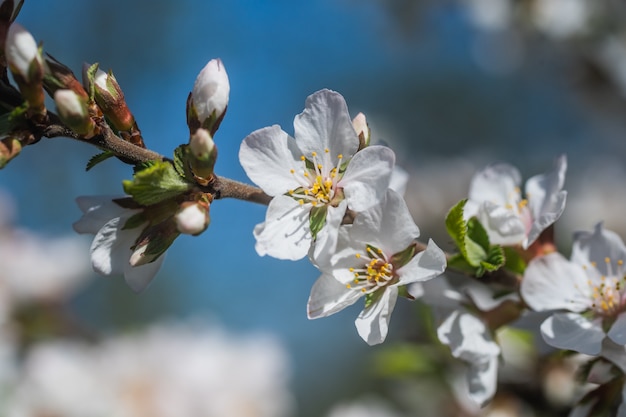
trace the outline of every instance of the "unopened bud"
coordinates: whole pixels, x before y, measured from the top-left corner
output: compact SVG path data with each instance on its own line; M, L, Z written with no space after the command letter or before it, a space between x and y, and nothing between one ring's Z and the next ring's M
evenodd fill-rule
M180 209L176 214L174 218L177 229L180 233L193 235L197 235L203 232L209 226L210 220L209 210L210 204L200 201L197 202L187 202L182 204Z
M365 115L363 113L359 113L355 117L352 122L355 130L359 138L359 150L369 146L371 137L371 131L367 123Z
M21 152L22 146L19 140L11 137L8 137L0 140L0 169L4 168L8 162L14 158Z
M50 96L54 96L54 93L59 89L68 89L73 91L86 100L89 98L87 93L80 82L69 68L52 57L48 55L46 58L47 70L44 80L44 87Z
M193 172L198 177L207 179L212 176L217 157L217 148L209 132L203 128L199 128L190 138L189 147L191 152L190 163Z
M96 127L94 122L89 115L86 100L71 90L63 89L59 89L54 94L54 98L60 118L66 125L76 133L86 138L93 137Z
M216 132L225 114L228 105L230 88L228 77L222 62L220 59L213 59L202 69L195 81L188 110L188 124L192 133L198 127L202 127L208 130L213 134Z
M8 66L11 71L23 97L28 103L29 115L46 115L44 100L45 99L43 87L44 63L39 49L32 35L19 24L13 23L9 28L7 33L5 45L5 53Z
M95 93L94 97L97 103L100 107L115 129L122 131L128 131L133 127L135 120L125 101L124 95L119 85L111 72L107 73L101 70L97 70L94 80Z
M169 219L168 220L157 224L144 230L138 238L135 245L132 249L133 251L129 260L130 265L134 267L144 265L152 262L164 254L164 253L179 235L180 233L176 230L176 226L174 222Z

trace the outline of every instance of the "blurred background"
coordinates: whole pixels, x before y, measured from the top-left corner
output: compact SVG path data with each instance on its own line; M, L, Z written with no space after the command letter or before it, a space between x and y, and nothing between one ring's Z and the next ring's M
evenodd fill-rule
M293 134L293 117L303 110L306 96L325 87L343 94L352 115L366 113L374 141L384 141L396 151L397 161L411 176L405 196L424 239L432 237L444 248L448 243L443 222L447 210L466 195L471 174L491 161L507 161L519 167L524 178L550 170L556 156L566 153L569 163L567 178L568 206L555 231L567 255L573 230L590 229L598 220L624 236L626 199L624 191L626 144L626 6L616 0L405 0L222 1L112 0L105 2L27 0L17 21L27 28L51 55L80 74L83 62L99 62L102 69L112 69L139 124L148 148L169 156L177 145L188 141L184 106L197 74L211 58L221 57L231 82L230 108L215 138L219 151L217 174L249 183L237 158L240 141L256 129L275 124ZM376 370L381 356L396 343L417 338L426 330L417 315L419 303L398 302L386 344L369 348L356 334L353 322L361 307L355 306L323 320L307 321L305 309L309 291L319 273L307 261L289 262L256 256L252 228L264 218L265 207L228 200L212 204L210 229L200 237L181 236L168 252L164 266L150 287L138 297L118 278L88 277L63 306L76 316L80 326L103 335L148 327L165 320L201 320L235 338L253 333L272 339L283 358L278 371L287 374L283 388L291 396L280 415L307 417L327 415L334 405L372 396L388 400L393 408L408 415L435 415L423 395L428 379L389 379ZM15 206L12 223L48 239L59 239L72 233L72 225L81 215L73 200L78 195L122 193L121 180L131 177L131 169L112 158L86 173L83 167L97 149L59 137L26 149L0 173L0 186ZM87 260L90 240L81 238L80 248L72 253Z

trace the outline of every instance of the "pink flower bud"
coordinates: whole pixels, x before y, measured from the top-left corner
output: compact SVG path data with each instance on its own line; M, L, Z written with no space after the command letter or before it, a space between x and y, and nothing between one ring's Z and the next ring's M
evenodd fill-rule
M179 232L184 234L197 235L203 232L208 226L210 222L209 210L210 206L208 203L198 202L189 202L183 204L175 216L176 227Z
M203 68L196 79L191 96L193 105L197 118L201 125L214 133L222 119L226 111L228 105L230 88L228 77L225 69L220 59L213 59Z

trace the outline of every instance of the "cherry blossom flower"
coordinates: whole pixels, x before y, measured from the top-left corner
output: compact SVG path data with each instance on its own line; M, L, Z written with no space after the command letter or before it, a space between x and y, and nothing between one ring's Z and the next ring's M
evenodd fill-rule
M357 215L352 225L344 227L339 235L336 253L328 260L318 259L317 266L322 271L322 275L313 286L308 303L308 317L312 319L329 316L356 302L360 297L365 297L365 307L355 322L359 335L370 345L382 343L386 337L388 330L388 324L399 293L399 287L416 282L428 280L440 275L446 269L446 258L442 250L431 240L425 251L415 254L414 242L419 235L419 230L413 221L402 197L392 190L388 190L386 199L383 204L376 206Z
M77 203L84 215L73 226L76 232L94 234L95 236L90 249L92 266L95 271L105 276L123 274L126 282L134 292L141 292L146 288L161 267L164 256L154 257L144 256L146 246L139 246L133 250L140 235L143 231L143 227L126 227L128 220L134 215L141 212L141 209L131 209L123 207L118 202L126 196L117 198L108 196L83 196L77 198Z
M340 94L329 90L320 90L307 98L304 112L297 116L294 121L295 139L291 137L277 125L257 130L244 139L239 152L240 161L248 176L268 194L274 197L269 205L264 223L258 224L254 231L257 242L256 249L259 255L268 255L281 259L298 260L306 255L313 241L317 242L314 256L319 256L323 250L332 250L335 245L339 226L347 209L359 212L380 203L388 187L395 158L392 150L382 146L370 146L357 152L359 141L350 119L345 101Z
M600 355L604 345L613 343L623 347L626 343L626 293L624 260L626 259L626 247L620 237L612 231L606 230L599 222L593 232L580 232L576 233L570 262L558 253L552 253L533 259L526 269L521 286L521 293L527 304L536 311L565 310L569 312L557 312L543 322L541 326L541 333L547 343L558 348L571 350L590 355Z
M476 216L488 233L491 243L505 245L521 245L525 250L538 238L541 232L556 221L561 215L564 209L566 201L566 191L562 190L567 166L566 156L561 156L556 161L554 170L548 173L534 176L526 182L525 190L526 198L522 198L520 187L521 177L519 171L513 166L503 163L492 165L475 174L471 181L468 201L465 207L465 216L468 218Z

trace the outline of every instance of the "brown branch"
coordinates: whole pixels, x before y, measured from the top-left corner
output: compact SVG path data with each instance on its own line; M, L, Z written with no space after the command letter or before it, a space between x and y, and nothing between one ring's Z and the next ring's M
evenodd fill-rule
M265 205L268 205L272 198L272 197L268 195L259 188L254 186L223 177L217 177L213 186L215 190L214 199L227 198L233 198Z

